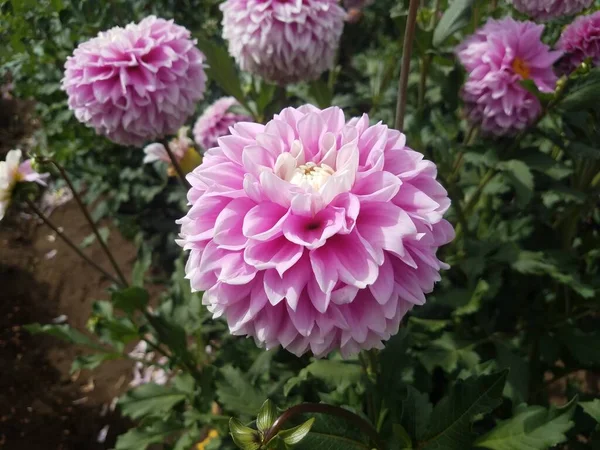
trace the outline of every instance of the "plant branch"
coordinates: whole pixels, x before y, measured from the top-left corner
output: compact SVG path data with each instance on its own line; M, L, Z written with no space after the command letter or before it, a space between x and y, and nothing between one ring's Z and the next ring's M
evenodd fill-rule
M404 39L401 71L399 79L396 112L395 128L401 131L403 128L406 109L406 99L411 59L412 49L416 26L416 21L419 4L419 0L410 0Z
M88 210L74 186L70 178L64 168L59 163L51 159L48 161L53 164L57 169L62 177L65 181L72 192L74 198L79 207L90 226L95 236L109 260L119 278L120 282L118 283L124 287L128 287L128 283L113 255L100 233Z
M171 161L171 163L177 174L179 180L183 187L188 190L192 187L187 180L179 162L173 153L169 146L169 143L166 139L163 145Z
M296 415L311 413L317 413L340 417L355 426L368 436L378 450L384 450L385 446L374 427L363 418L345 409L331 405L316 403L302 403L288 409L276 419L272 426L265 432L263 442L267 443L276 436L286 422Z
M113 282L119 285L119 280L113 275L108 272L82 252L80 248L53 223L43 213L32 201L26 198L25 201L31 210L49 227L74 251L85 261Z

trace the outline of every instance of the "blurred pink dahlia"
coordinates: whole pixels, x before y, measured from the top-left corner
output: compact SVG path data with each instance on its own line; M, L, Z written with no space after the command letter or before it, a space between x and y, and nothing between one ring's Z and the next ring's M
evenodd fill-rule
M569 25L564 30L557 44L557 48L565 52L558 65L560 74L568 74L578 67L585 59L590 58L595 66L600 65L600 10L590 15L582 16L577 18Z
M223 13L223 37L229 42L229 50L243 70L259 75L267 80L280 84L286 84L315 79L323 72L333 66L336 52L342 32L346 13L338 4L338 0L227 0L220 6Z
M208 149L217 145L217 139L222 136L229 134L229 128L236 123L242 121L252 121L250 116L233 112L232 108L240 105L234 97L225 97L218 100L206 109L202 115L197 120L193 129L194 141L204 149Z
M62 86L69 98L69 106L75 113L78 120L94 128L96 132L107 137L117 143L125 145L140 145L145 141L175 133L195 110L196 104L203 96L206 80L203 64L204 56L195 46L188 30L167 20L149 16L137 24L129 24L125 28L115 27L78 46L71 57L67 59Z
M446 191L436 180L437 166L406 146L404 134L380 124L370 126L367 115L345 122L343 111L335 107L323 110L307 105L296 109L288 107L266 124L240 123L233 126L231 135L220 138L217 146L207 151L203 163L187 177L192 187L188 193L190 211L181 221L180 245L190 252L185 272L193 290L204 291L203 302L215 317L225 316L232 334L252 336L258 344L270 348L280 345L297 355L310 351L320 357L337 348L345 357L362 349L378 348L397 331L402 317L415 305L422 305L446 265L436 258L437 248L453 239L454 229L442 216L451 204Z
M521 81L529 79L533 81L541 92L553 92L557 79L552 66L563 52L557 51L550 51L548 46L542 43L541 38L544 26L529 22L521 22L508 18L500 20L490 20L473 35L467 38L457 49L457 56L468 72L468 78L462 90L462 96L468 111L469 118L473 123L480 124L483 131L499 135L510 135L522 130L535 121L542 110L538 98L521 86Z
M512 0L513 5L518 11L531 17L537 20L545 21L564 16L570 16L578 13L587 8L592 4L593 0Z

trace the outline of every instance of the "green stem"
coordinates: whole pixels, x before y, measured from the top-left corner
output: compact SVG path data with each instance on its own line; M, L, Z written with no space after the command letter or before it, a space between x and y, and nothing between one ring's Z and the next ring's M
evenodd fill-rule
M77 204L91 228L95 236L118 276L120 281L120 285L127 287L128 283L117 262L101 235L97 226L79 195L66 171L59 163L54 160L49 160L56 168L69 187Z
M67 236L47 217L43 213L32 201L26 198L25 201L31 210L49 227L80 257L89 264L113 282L119 285L119 280L112 275L82 252L80 248Z
M276 419L272 426L265 432L263 440L263 445L267 443L276 436L286 422L297 415L312 413L325 414L342 418L359 429L369 437L377 450L384 450L386 447L374 427L363 418L345 409L331 405L316 403L302 403L288 409Z
M179 180L183 187L188 190L192 187L187 180L183 171L177 159L170 148L168 140L164 141L163 145L171 161L171 163L177 174Z
M410 67L412 50L416 27L416 21L419 4L419 0L410 0L404 39L403 46L403 51L401 69L398 86L398 91L396 111L395 129L402 131L404 123L404 119L406 110L406 101L408 82Z

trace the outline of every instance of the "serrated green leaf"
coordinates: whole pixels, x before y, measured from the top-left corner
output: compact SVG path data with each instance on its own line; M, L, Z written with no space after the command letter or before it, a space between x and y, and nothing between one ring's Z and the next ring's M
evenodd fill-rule
M409 319L409 325L416 326L431 332L434 333L441 331L448 326L450 322L446 320L430 319L425 319L414 316L410 316Z
M471 446L474 436L470 430L472 420L478 415L488 413L501 404L502 400L502 393L508 371L503 371L494 374L468 378L457 382L450 391L435 407L432 413L430 421L431 425L420 447L424 450L463 450Z
M271 400L267 399L261 407L256 420L257 428L262 432L270 428L276 419L277 417L277 409L275 405Z
M498 169L502 170L508 180L515 190L518 204L524 206L530 201L533 196L534 186L534 178L528 166L523 161L515 160L501 162L497 165Z
M373 447L367 443L366 437L361 435L360 431L343 419L323 414L314 414L315 421L310 431L303 440L298 443L294 448L296 450L313 450L317 449L338 450L371 450Z
M152 426L141 428L133 428L126 433L119 436L114 450L143 450L152 444L165 442L171 435L181 429L179 424L175 423L167 423L160 422L150 425Z
M474 0L453 0L449 7L444 13L433 34L433 46L438 47L442 44L453 34L468 24L471 16L471 6Z
M33 334L46 333L67 342L88 347L95 349L104 351L106 349L95 342L89 337L65 324L56 325L52 324L41 325L41 324L36 323L23 326L27 331Z
M330 385L342 389L357 382L362 375L362 369L359 365L341 361L325 360L316 360L307 366L298 373L298 376L290 378L284 386L284 395L288 395L293 388L300 383L307 380L311 376L321 380Z
M400 421L402 426L415 442L423 437L427 428L433 408L426 393L422 393L410 385L407 388L407 394L401 403L401 407Z
M480 359L478 355L474 350L473 342L462 342L456 339L452 333L444 333L441 337L431 342L427 348L417 354L417 357L426 369L431 373L436 367L440 367L446 372L450 373L457 369L459 365L469 368L473 367L478 364Z
M288 445L295 445L302 441L309 432L316 418L311 418L302 424L290 429L284 430L278 433L278 436L282 438L284 442Z
M525 406L518 408L513 417L500 423L488 433L477 440L475 444L477 448L487 448L493 450L545 450L567 440L565 434L573 425L571 418L577 404L575 398L563 407L549 410L540 406Z
M249 417L255 416L263 404L266 394L254 387L240 370L229 365L226 365L219 371L223 378L217 382L217 395L220 401L227 410Z
M94 353L89 355L82 355L78 356L74 359L70 369L71 373L84 369L90 370L94 369L106 361L120 358L122 354L116 353Z
M475 313L480 309L481 303L484 296L486 295L490 288L489 284L484 280L479 280L468 302L465 304L455 309L452 313L453 316L458 317Z
M579 404L587 414L593 418L596 422L600 423L600 399L594 399L593 401L585 402L580 402Z
M258 450L261 445L261 440L257 431L242 424L242 422L235 418L231 418L229 423L230 433L236 445L243 450Z
M186 399L186 394L177 390L171 386L160 385L153 383L147 383L129 391L125 395L119 399L118 405L119 405L123 414L132 418L137 419L146 416L160 416L167 412L177 404Z
M148 304L149 300L149 293L141 287L133 286L114 292L111 300L114 307L123 311L128 314L132 314L136 311L144 310Z

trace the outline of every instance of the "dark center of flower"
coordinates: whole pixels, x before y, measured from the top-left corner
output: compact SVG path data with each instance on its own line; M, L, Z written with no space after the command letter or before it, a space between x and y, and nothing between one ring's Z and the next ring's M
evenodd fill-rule
M321 224L317 222L309 222L305 227L307 231L311 231L316 230L320 228Z
M514 59L512 63L512 67L515 73L519 75L523 79L529 79L530 75L530 70L524 60L518 57Z

